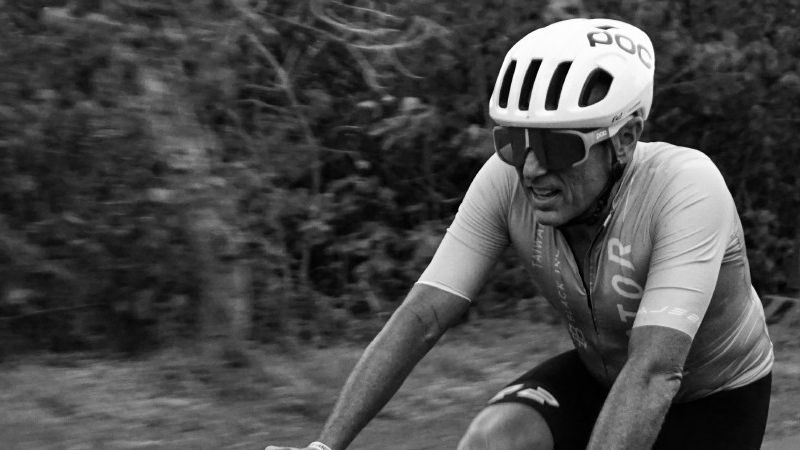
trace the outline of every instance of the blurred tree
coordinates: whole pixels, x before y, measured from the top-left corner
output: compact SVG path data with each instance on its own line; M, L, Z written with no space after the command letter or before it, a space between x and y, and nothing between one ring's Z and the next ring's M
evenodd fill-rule
M321 344L327 336L369 335L403 296L430 258L472 177L492 150L487 104L501 60L512 43L539 26L571 16L601 16L631 21L648 31L658 51L654 108L646 130L646 140L664 140L701 149L717 162L725 174L744 223L754 283L761 292L780 293L796 290L798 273L790 264L800 253L797 225L800 188L789 163L799 156L794 134L800 90L797 2L645 0L563 0L462 2L329 0L283 1L224 0L175 2L112 0L80 2L7 0L0 11L0 239L0 285L0 321L7 326L0 347L77 348L111 342L121 348L142 349L216 328L209 323L229 324L229 337L268 340L300 336ZM510 256L501 261L483 293L478 314L508 314L534 295L524 270Z

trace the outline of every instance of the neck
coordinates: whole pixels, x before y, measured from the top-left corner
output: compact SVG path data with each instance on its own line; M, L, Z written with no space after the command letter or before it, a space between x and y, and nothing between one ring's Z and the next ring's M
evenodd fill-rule
M557 228L570 240L576 239L581 240L592 240L599 231L602 226L605 219L611 211L613 198L619 188L620 183L618 179L611 187L608 193L608 200L603 204L601 208L594 210L589 214L584 214Z
M589 251L593 242L602 228L605 219L611 211L611 201L607 201L602 211L597 215L598 220L590 221L572 221L559 227L558 228L564 236L578 263L580 273L583 277L584 271L584 259ZM615 181L609 194L609 198L613 198L620 186L620 181Z
M614 197L619 188L622 172L625 166L619 165L615 165L607 183L590 208L560 227L564 228L585 226L589 228L598 228L605 219L611 210Z

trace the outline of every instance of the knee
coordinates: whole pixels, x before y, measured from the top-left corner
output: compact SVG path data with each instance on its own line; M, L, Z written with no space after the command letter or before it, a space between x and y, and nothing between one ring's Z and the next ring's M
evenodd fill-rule
M476 417L459 443L458 450L551 450L553 446L553 440L549 429L543 417L535 410L525 405L507 403L488 406Z

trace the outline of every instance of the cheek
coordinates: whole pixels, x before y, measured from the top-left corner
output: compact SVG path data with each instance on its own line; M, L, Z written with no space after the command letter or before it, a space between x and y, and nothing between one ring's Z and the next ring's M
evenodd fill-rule
M593 200L603 189L607 176L602 169L599 164L586 164L573 169L582 169L580 170L574 170L569 173L564 174L565 190L568 198L574 202L581 203Z

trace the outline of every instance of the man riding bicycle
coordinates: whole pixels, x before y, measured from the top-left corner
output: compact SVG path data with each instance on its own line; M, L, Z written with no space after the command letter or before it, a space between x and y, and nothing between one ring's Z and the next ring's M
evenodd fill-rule
M305 448L343 450L392 396L415 365L449 327L459 321L505 248L512 245L524 262L538 291L561 313L575 348L535 366L499 392L473 421L458 446L459 450L494 449L652 448L673 449L758 449L763 437L769 404L773 355L760 301L751 284L742 228L733 200L717 167L700 151L658 142L638 142L652 104L655 54L648 35L627 23L605 19L570 19L536 30L517 42L505 57L489 104L496 152L479 171L431 263L401 305L358 362L318 440Z

